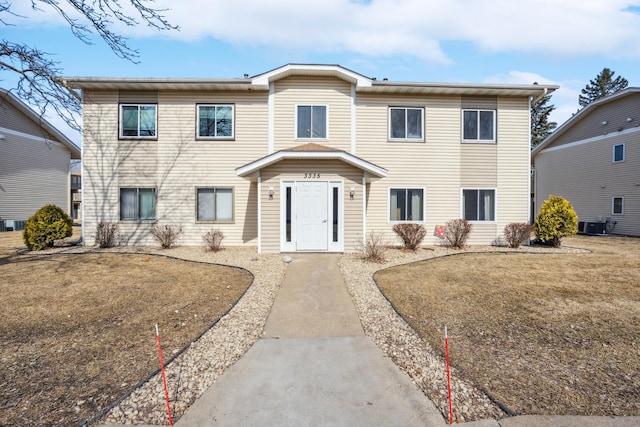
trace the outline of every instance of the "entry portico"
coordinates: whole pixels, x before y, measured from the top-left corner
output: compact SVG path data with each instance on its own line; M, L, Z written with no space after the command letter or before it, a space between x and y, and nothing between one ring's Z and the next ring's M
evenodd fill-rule
M321 252L343 252L346 244L354 243L366 233L366 193L367 183L386 176L387 170L345 151L313 143L309 143L288 149L281 150L236 169L237 175L257 182L258 230L258 249L274 249L284 252L308 251Z

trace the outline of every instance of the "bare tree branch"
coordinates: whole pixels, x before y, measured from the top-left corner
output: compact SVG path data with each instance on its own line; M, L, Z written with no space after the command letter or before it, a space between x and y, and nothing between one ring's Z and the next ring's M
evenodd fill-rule
M118 21L128 26L136 26L142 23L158 30L178 30L179 28L170 24L162 14L167 10L152 8L153 0L31 0L31 6L34 11L46 13L46 8L53 9L66 21L75 37L89 45L93 44L92 37L95 33L109 46L116 56L137 63L140 55L138 50L130 47L127 38L110 30ZM61 78L62 70L59 63L49 59L52 54L41 51L26 44L3 39L0 43L0 72L5 71L19 75L19 81L14 89L17 96L31 105L39 108L41 116L47 111L54 111L62 117L68 125L75 129L81 129L76 119L81 110L79 95L74 91L64 86ZM3 17L7 15L27 19L13 12L10 0L0 0L0 25L10 25ZM130 5L131 9L123 7L123 2Z

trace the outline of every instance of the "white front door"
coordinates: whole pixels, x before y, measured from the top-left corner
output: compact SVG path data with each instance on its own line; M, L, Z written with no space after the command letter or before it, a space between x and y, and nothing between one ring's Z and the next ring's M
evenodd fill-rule
M296 183L297 193L296 201L297 209L296 245L298 250L311 250L326 251L328 248L329 226L328 216L329 216L327 201L328 197L328 182L324 181L300 181Z

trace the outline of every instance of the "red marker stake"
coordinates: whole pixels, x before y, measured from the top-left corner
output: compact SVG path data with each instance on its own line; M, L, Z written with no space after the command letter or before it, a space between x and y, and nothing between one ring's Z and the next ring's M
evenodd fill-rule
M166 404L168 416L169 426L173 426L169 397L167 384L162 354L160 338L158 327L157 323L155 327L156 329L156 338L159 356L161 371L164 389Z
M449 351L447 331L446 325L444 330L445 344L446 365L447 377L448 398L449 402L449 423L453 425L452 397L451 394L451 373L450 368Z

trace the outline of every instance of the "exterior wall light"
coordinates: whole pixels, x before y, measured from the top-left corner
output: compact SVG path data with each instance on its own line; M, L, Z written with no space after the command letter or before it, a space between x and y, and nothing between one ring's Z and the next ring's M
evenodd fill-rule
M269 200L273 200L274 190L274 188L273 187L269 187L268 192L268 194Z
M356 189L355 191L355 187L351 187L350 190L349 194L350 196L350 200L353 200L355 195Z

